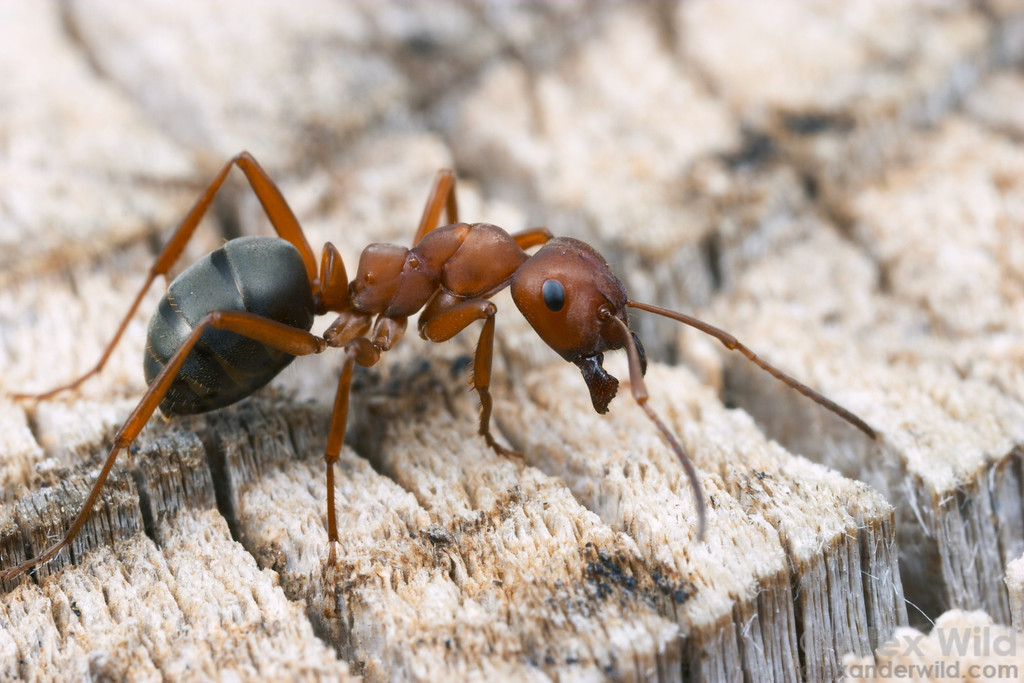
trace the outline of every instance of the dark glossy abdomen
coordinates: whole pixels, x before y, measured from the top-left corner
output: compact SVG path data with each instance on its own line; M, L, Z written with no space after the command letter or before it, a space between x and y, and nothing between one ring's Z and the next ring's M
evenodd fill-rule
M149 385L206 314L214 310L248 311L304 330L310 330L314 317L314 306L310 283L300 253L287 241L271 237L249 237L232 240L193 264L173 281L150 322L144 364L146 381ZM160 406L164 415L200 413L229 405L251 394L274 378L295 357L229 331L206 329L196 344Z

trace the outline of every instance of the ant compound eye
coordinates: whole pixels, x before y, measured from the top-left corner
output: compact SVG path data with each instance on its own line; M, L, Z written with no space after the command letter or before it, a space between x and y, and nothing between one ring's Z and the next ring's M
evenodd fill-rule
M548 309L553 312L559 311L564 307L565 301L565 291L563 285L557 280L550 279L545 281L542 286L542 296L545 304Z

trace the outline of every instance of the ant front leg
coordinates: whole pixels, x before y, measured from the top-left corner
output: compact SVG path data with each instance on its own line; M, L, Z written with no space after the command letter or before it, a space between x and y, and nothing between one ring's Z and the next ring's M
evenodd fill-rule
M521 458L520 453L503 447L495 441L489 427L493 404L489 389L491 376L496 307L491 301L483 299L470 299L456 303L436 312L424 313L420 320L420 333L423 338L433 342L442 342L450 339L474 322L480 320L485 320L479 339L474 360L473 385L479 395L481 406L478 431L490 447L503 456Z
M143 397L115 436L113 446L82 508L61 540L37 556L9 570L0 573L0 579L12 579L33 567L51 559L74 539L86 521L120 452L128 448L141 431L168 392L186 359L204 332L210 328L234 332L280 351L298 356L322 352L328 346L323 339L304 330L246 312L232 311L214 311L205 316L171 357L149 387Z
M325 334L325 342L333 347L344 346L345 357L336 392L325 454L327 497L327 520L329 549L328 564L333 566L339 541L337 526L335 500L334 466L340 456L346 430L353 369L356 363L364 367L375 365L383 353L391 349L403 336L407 323L407 318L390 318L381 316L376 319L371 335L372 339L361 336L353 338L345 336L363 329L370 321L365 314L350 311L341 315Z
M199 198L151 265L146 279L97 364L72 382L38 394L21 393L12 395L15 399L45 400L59 393L77 388L85 381L102 370L150 287L158 277L167 273L177 260L194 234L196 228L208 209L232 167L237 166L241 169L264 209L278 235L296 247L302 257L311 283L316 282L317 270L315 256L295 216L280 190L265 171L249 153L243 152L229 160Z
M346 431L353 371L355 363L365 366L375 365L380 356L380 350L363 336L349 341L344 345L345 359L338 381L325 454L327 498L327 521L329 552L328 564L333 566L336 556L336 549L339 543L335 499L334 467L340 456Z

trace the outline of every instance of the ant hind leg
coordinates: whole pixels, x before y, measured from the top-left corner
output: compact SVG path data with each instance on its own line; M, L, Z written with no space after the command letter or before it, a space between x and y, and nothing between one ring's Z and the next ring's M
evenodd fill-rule
M311 283L316 281L317 271L315 256L298 221L278 187L249 152L242 152L227 162L195 203L151 265L146 279L96 365L72 381L42 393L17 393L12 396L17 400L45 400L65 391L72 390L102 370L150 287L158 276L165 275L179 258L233 166L241 169L261 203L277 234L297 248L304 262Z
M548 227L535 227L515 233L511 235L518 246L524 251L535 246L541 246L553 238L553 235Z
M425 235L439 226L442 209L446 211L446 218L449 225L458 222L458 212L456 196L456 178L453 169L442 169L437 172L430 192L416 233L412 242L413 246L417 245Z
M186 359L204 331L210 328L231 331L281 351L294 355L307 355L321 352L328 346L323 339L306 331L250 313L237 311L214 311L203 318L169 360L150 385L140 401L115 436L114 443L100 472L85 502L62 539L36 556L10 569L0 572L0 580L12 579L32 568L53 558L74 539L84 525L119 454L130 446L148 421L171 387Z

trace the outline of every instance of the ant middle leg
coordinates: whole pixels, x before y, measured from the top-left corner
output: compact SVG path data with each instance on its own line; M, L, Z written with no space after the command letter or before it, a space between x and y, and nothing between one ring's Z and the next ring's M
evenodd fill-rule
M481 402L478 432L492 449L505 457L522 458L521 454L502 446L496 442L490 430L490 418L492 413L493 403L489 388L491 377L496 308L494 303L485 299L469 299L454 304L449 307L430 314L425 320L421 314L420 323L420 335L431 342L442 342L450 339L477 320L484 320L484 324L479 338L474 359L473 386L477 392Z
M16 393L12 397L19 400L45 400L59 393L77 388L88 379L102 370L122 336L148 290L158 277L166 274L178 259L193 235L197 226L205 214L232 167L237 166L244 174L278 235L296 247L302 257L311 283L317 282L317 268L315 256L295 216L280 190L251 154L242 152L228 161L192 207L151 265L146 279L96 365L72 381L42 393Z

